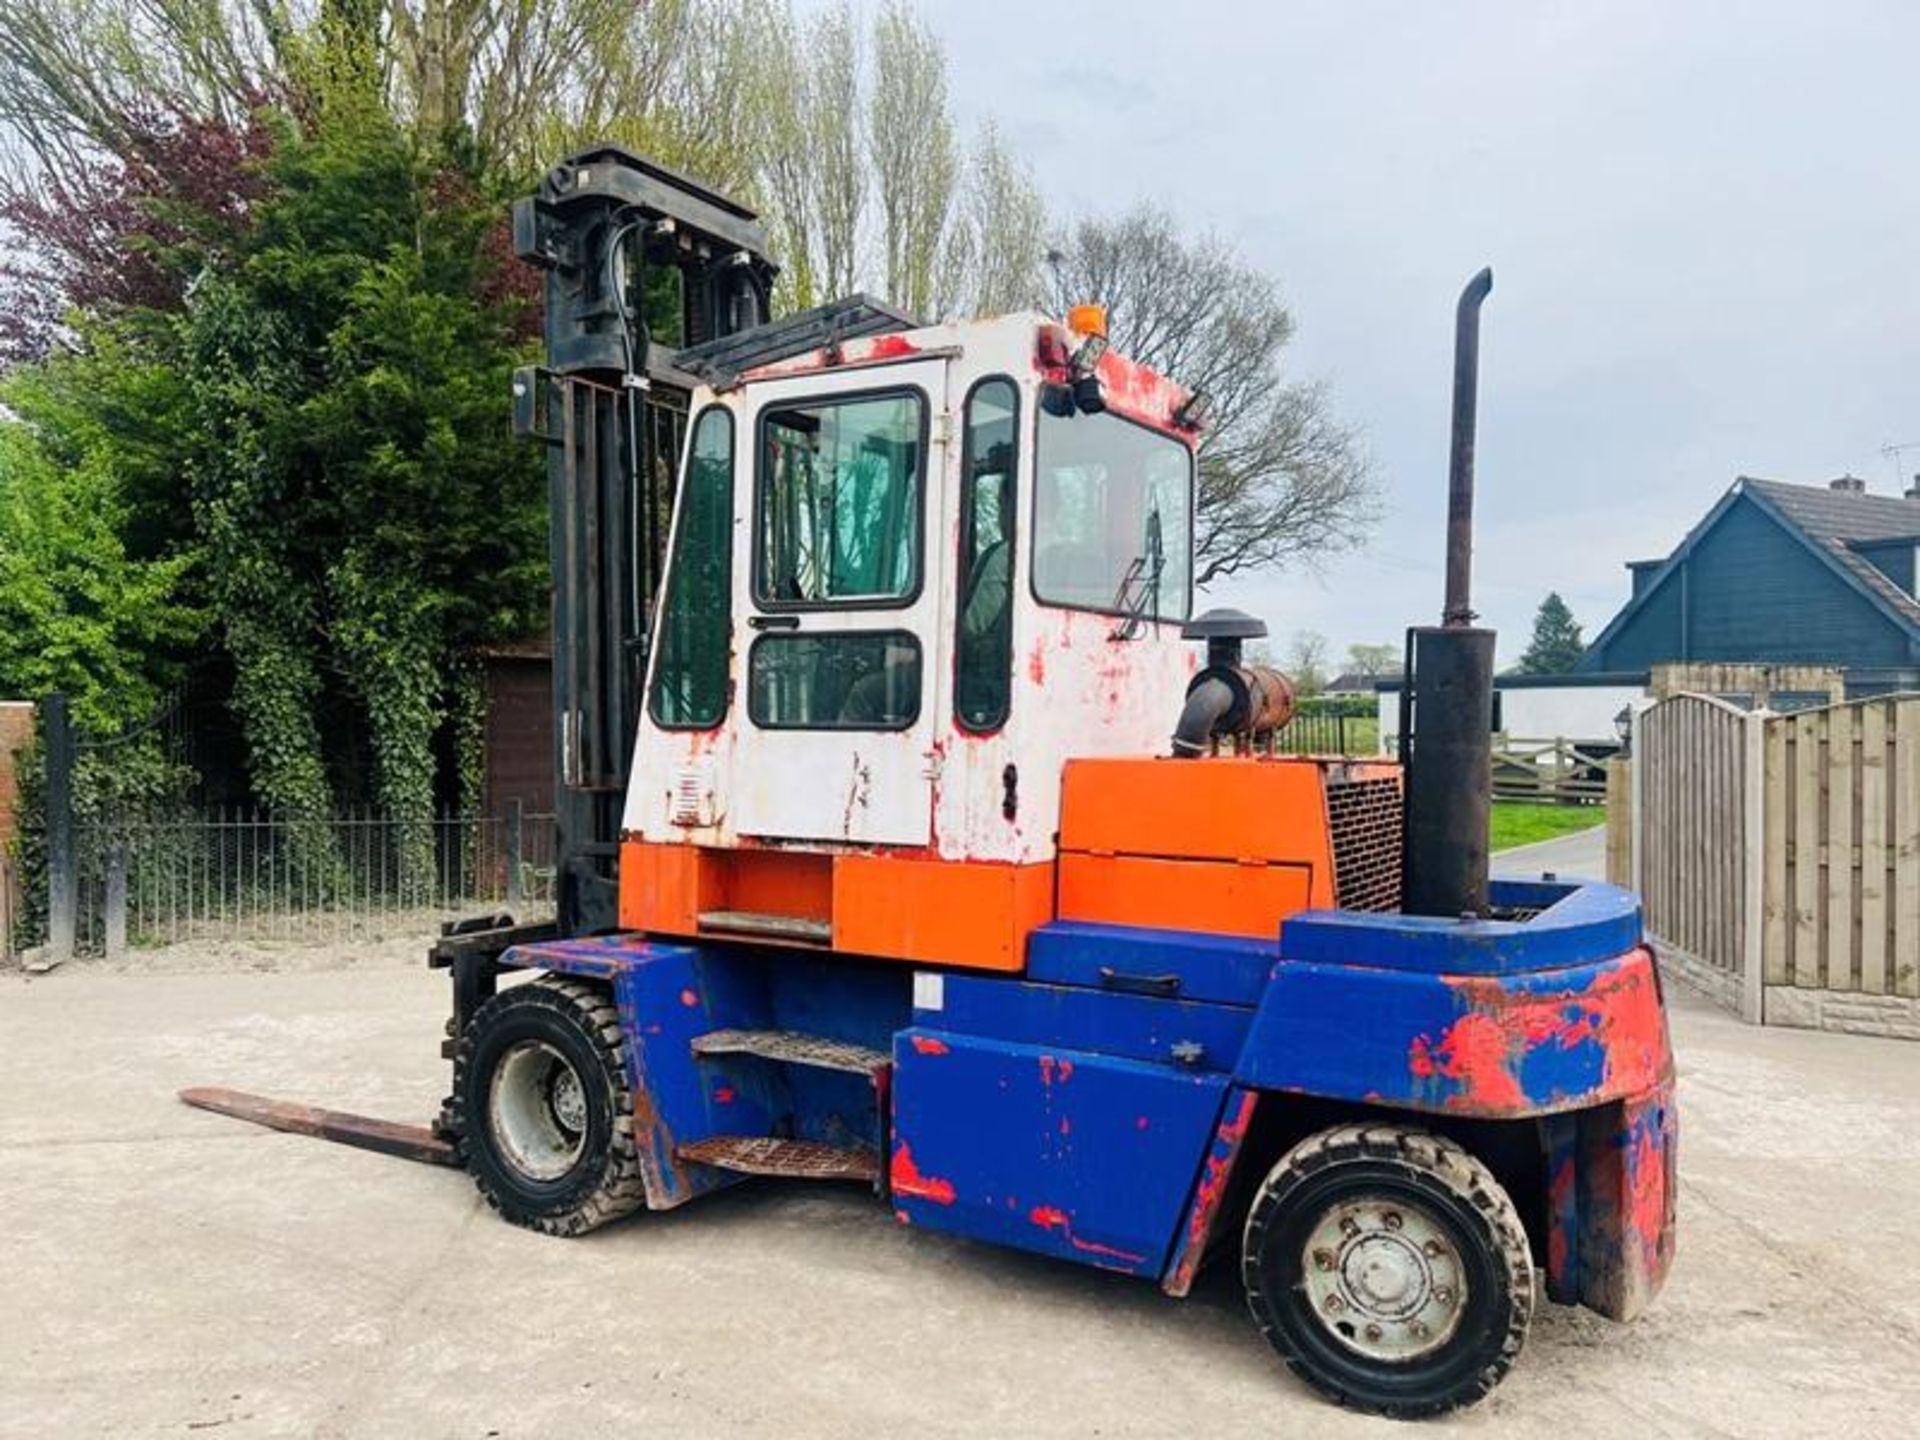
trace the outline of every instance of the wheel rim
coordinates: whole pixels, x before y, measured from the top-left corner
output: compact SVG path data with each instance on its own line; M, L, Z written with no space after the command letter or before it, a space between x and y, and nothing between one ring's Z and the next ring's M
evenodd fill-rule
M1361 1196L1328 1207L1307 1234L1301 1257L1302 1290L1317 1324L1339 1345L1370 1360L1393 1363L1416 1361L1443 1347L1458 1329L1468 1300L1463 1259L1450 1227L1425 1207L1401 1197Z
M510 1046L494 1070L489 1097L490 1130L503 1159L535 1182L561 1179L577 1164L585 1151L587 1123L585 1090L576 1069L560 1051L543 1041L525 1040Z

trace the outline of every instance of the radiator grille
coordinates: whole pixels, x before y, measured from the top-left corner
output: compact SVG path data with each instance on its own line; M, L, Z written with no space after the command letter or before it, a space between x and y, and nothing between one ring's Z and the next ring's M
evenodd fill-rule
M1335 874L1336 902L1343 909L1377 912L1398 911L1401 901L1402 799L1399 776L1380 778L1344 780L1328 777L1327 796Z

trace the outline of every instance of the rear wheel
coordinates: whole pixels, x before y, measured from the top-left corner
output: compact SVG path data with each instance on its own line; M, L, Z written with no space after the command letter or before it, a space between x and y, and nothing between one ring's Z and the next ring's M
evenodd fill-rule
M550 1234L578 1235L635 1210L645 1199L633 1126L633 1099L626 1072L624 1037L612 998L603 987L568 977L549 976L499 992L474 1014L456 1054L452 1106L460 1156L487 1201L510 1221Z
M1485 1166L1452 1141L1420 1129L1379 1124L1342 1126L1311 1137L1284 1156L1264 1181L1249 1213L1242 1266L1250 1305L1264 1333L1298 1375L1340 1403L1404 1418L1440 1413L1481 1399L1503 1377L1522 1347L1534 1304L1534 1272L1524 1228L1512 1202Z

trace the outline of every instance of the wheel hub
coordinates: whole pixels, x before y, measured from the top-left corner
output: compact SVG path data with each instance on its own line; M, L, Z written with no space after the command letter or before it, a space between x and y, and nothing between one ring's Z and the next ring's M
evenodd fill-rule
M489 1091L489 1127L500 1154L514 1167L534 1181L555 1181L569 1173L584 1152L587 1124L586 1096L580 1077L562 1052L541 1040L523 1040L510 1047L495 1067Z
M1335 1205L1322 1215L1307 1237L1302 1256L1303 1287L1319 1325L1344 1346L1373 1360L1407 1362L1443 1346L1458 1328L1466 1299L1461 1256L1446 1228L1420 1205L1399 1198L1367 1197Z

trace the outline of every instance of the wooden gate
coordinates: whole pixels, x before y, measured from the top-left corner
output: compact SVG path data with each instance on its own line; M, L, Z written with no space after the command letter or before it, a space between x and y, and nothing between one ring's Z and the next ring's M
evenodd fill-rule
M1632 878L1643 895L1648 929L1663 944L1675 969L1748 1019L1920 1038L1920 695L1868 700L1783 715L1739 709L1709 697L1682 694L1637 715L1632 770Z
M1635 863L1648 929L1668 946L1679 949L1701 972L1693 977L1724 1004L1758 1020L1761 997L1748 948L1758 936L1756 894L1748 893L1760 870L1757 860L1758 718L1712 696L1682 695L1653 706L1638 717L1634 747Z

